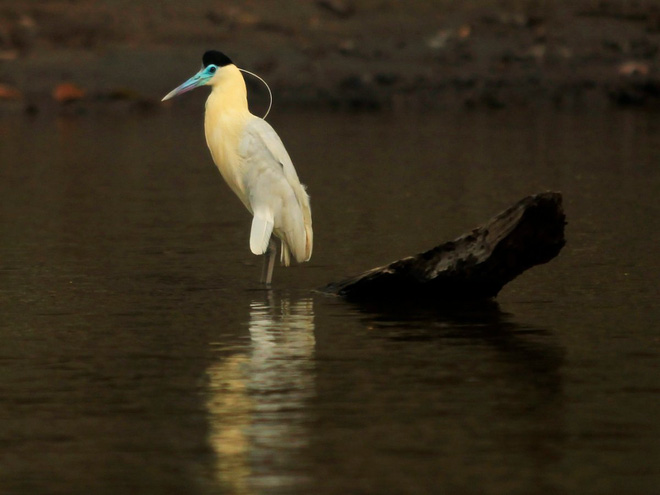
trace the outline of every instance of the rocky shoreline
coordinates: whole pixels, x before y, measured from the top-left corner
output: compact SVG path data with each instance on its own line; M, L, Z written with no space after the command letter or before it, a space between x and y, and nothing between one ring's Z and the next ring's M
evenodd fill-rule
M632 2L596 0L541 2L434 2L418 0L409 2L320 0L302 3L291 0L255 2L194 2L187 6L163 2L154 7L116 0L102 3L83 1L74 3L25 1L21 4L0 0L0 112L84 109L101 106L143 110L158 108L159 98L197 69L202 52L210 47L225 51L240 65L267 78L280 103L366 110L394 109L502 108L516 106L551 105L566 108L625 106L655 107L660 103L660 6L651 1ZM264 91L255 83L254 92Z

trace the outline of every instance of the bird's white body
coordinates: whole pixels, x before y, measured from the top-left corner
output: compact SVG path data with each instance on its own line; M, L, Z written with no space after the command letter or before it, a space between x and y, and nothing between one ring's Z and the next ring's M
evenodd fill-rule
M312 252L313 236L309 198L304 187L300 182L291 160L281 140L272 127L264 120L249 113L247 101L247 91L243 77L238 68L230 64L215 75L212 86L212 91L206 102L205 123L206 141L213 159L221 174L229 186L253 215L253 219L250 237L250 249L255 254L264 254L268 249L271 233L281 240L281 262L287 266L292 258L298 262L309 261Z
M309 261L312 253L313 238L310 203L305 188L300 182L291 160L280 138L266 121L251 114L248 108L246 84L240 71L224 53L212 50L206 52L202 58L203 66L200 71L164 97L163 101L201 86L211 86L212 90L206 102L205 123L206 140L213 159L221 174L229 186L253 215L250 237L250 249L256 255L266 254L262 280L267 286L271 283L276 245L270 240L273 234L281 240L281 263L288 266L292 257L297 262Z

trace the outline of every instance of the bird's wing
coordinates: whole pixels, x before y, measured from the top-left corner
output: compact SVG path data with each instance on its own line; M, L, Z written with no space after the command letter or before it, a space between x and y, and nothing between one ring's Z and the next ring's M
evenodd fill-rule
M239 152L244 156L251 152L254 152L255 148L263 147L282 168L283 173L290 184L299 184L299 180L296 171L290 158L281 140L273 128L265 120L255 117L248 122L245 128L244 135Z
M249 192L251 205L254 216L252 231L256 243L261 242L267 248L268 239L258 238L259 227L263 222L273 221L279 201L287 202L286 198L293 192L292 200L297 204L296 213L289 208L272 227L277 233L282 232L287 246L292 252L297 261L307 261L311 256L313 239L309 201L309 197L299 179L292 162L280 138L271 126L264 120L256 117L247 122L239 147L239 153L247 166L245 180L250 182L245 187ZM251 247L253 238L251 234Z

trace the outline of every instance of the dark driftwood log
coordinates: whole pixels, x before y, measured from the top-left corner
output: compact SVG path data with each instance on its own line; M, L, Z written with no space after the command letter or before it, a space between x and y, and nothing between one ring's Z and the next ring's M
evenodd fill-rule
M565 244L564 233L565 220L561 193L547 192L525 198L493 218L488 223L453 241L442 244L426 252L396 261L386 266L375 268L359 275L324 287L320 291L339 295L354 301L414 300L443 302L450 300L481 300L495 297L504 285L532 266L548 262L557 255Z

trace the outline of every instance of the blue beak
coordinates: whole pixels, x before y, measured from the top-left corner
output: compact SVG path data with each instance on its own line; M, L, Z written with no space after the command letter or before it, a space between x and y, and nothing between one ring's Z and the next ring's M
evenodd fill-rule
M189 79L179 86L167 94L161 101L164 101L194 89L205 84L210 78L203 68L202 70Z

